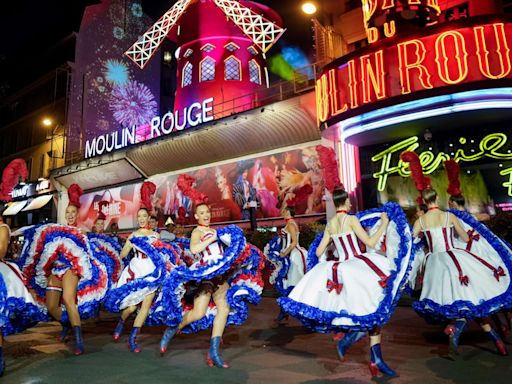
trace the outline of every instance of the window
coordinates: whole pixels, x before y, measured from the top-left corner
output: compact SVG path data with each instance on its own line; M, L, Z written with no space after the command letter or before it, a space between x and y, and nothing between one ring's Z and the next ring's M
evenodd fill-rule
M42 154L40 157L39 169L38 178L42 178L46 176L45 174L45 170L46 154ZM52 157L54 156L52 152Z
M200 66L201 74L200 72L200 77L201 81L210 81L215 79L215 62L212 58L208 57L207 57L201 62Z
M252 46L251 46L246 49L253 55L257 55L257 50Z
M192 84L192 79L193 67L191 63L189 62L187 62L184 66L182 72L182 88Z
M215 46L209 43L205 44L201 49L203 51L207 53L208 53L214 50L215 48Z
M252 82L257 84L261 84L261 78L260 67L255 60L251 60L250 62L249 60L249 76L250 82Z
M233 56L231 56L225 60L225 80L240 80L241 76L240 77L241 67L240 62Z
M239 48L240 47L235 44L231 42L229 44L225 45L225 49L230 52L233 52L239 49Z
M191 56L193 52L193 50L189 48L190 49L187 49L183 56L183 57L187 58Z

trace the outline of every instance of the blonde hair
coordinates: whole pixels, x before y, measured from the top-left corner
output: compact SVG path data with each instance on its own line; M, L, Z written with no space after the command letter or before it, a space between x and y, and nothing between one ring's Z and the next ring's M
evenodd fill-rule
M437 193L434 189L430 188L428 188L422 191L422 197L426 205L431 204L435 202L437 197Z

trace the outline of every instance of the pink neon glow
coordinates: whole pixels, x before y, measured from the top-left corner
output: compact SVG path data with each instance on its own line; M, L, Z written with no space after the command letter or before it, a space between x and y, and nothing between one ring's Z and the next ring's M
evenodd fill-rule
M348 144L343 141L340 141L338 147L341 166L341 171L340 178L347 192L351 193L355 191L360 180L361 179L360 172L359 155L356 147L352 145Z

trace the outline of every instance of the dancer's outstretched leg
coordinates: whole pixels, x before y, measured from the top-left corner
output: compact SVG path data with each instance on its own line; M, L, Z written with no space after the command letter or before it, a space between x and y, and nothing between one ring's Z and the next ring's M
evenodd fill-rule
M380 329L375 329L370 332L370 348L371 358L370 369L372 376L377 376L379 371L385 375L392 377L398 374L388 366L385 362L382 356L381 349L381 336Z
M140 349L136 342L137 335L139 334L141 328L146 320L150 310L155 294L154 292L145 297L141 304L139 311L134 321L134 323L128 342L129 347L132 352L139 353Z
M230 309L226 296L229 285L226 283L222 283L213 294L213 300L216 305L217 311L213 325L210 349L209 350L207 360L208 365L212 366L214 365L220 368L229 368L228 363L223 360L220 354L219 347L227 321Z
M208 305L211 299L211 292L207 291L203 291L198 294L194 299L194 304L193 309L185 314L182 321L178 327L168 327L165 331L160 342L160 351L162 357L167 351L168 345L176 333L188 325L204 317L207 311Z

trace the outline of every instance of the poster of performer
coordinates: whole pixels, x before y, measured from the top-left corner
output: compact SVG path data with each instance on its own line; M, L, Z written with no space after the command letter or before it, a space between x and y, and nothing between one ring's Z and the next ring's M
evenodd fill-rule
M308 183L313 189L307 200L296 207L296 215L325 213L324 182L315 147L305 147L284 152L222 164L185 173L194 179L194 189L207 195L213 222L222 223L249 219L251 209L255 211L256 218L265 218L280 217L280 211L288 199L293 198L296 191ZM106 229L113 222L117 222L121 230L132 228L136 225L136 213L138 206L140 183L87 194L81 197L80 222L84 228L91 228L98 213L98 204L101 199L109 201L107 212ZM158 187L153 199L153 206L160 228L164 225L166 219L170 217L177 223L185 225L194 224L192 200L179 188L177 181L180 174L160 174L149 178Z

